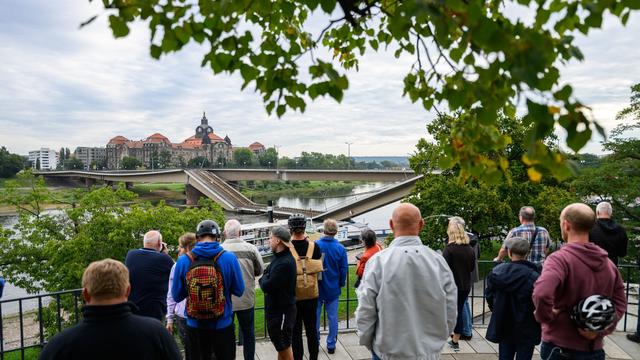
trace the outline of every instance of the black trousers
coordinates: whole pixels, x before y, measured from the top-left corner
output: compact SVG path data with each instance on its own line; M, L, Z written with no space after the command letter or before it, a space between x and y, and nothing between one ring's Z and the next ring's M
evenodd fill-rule
M213 353L216 360L235 360L236 356L236 346L235 342L234 325L228 327L223 329L204 329L187 327L187 338L191 355L191 358L186 360L211 360Z
M292 346L294 360L302 360L303 358L304 350L302 338L302 329L303 323L306 334L309 351L309 360L317 360L318 357L319 347L318 335L316 326L317 318L317 309L318 299L301 300L296 302L297 312L296 319L293 331Z

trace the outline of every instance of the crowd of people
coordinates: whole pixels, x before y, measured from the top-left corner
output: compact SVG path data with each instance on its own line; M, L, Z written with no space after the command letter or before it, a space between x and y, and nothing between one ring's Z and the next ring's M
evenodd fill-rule
M82 278L84 305L82 322L52 338L41 352L40 359L182 359L172 334L176 332L183 345L185 359L236 359L236 343L241 344L244 359L255 359L254 315L256 279L265 296L265 322L269 337L280 359L304 359L303 329L306 336L307 359L318 359L320 340L320 319L323 307L329 324L325 347L330 355L336 352L338 332L338 303L348 275L347 250L337 241L338 223L330 218L324 221L322 238L312 242L305 233L306 217L296 213L289 218L287 226L272 227L269 240L273 258L266 268L256 246L241 239L241 225L235 218L226 222L222 231L216 222L204 219L193 232L179 237L179 255L175 263L170 257L160 231L151 230L144 235L142 248L129 251L124 264L110 259L90 263ZM538 343L542 359L604 359L603 338L614 330L627 305L622 279L616 265L618 257L625 255L627 238L623 228L611 220L611 205L600 203L595 212L587 205L576 203L566 207L559 215L563 246L549 255L551 240L547 229L534 225L535 210L527 205L519 213L520 225L509 232L495 260L500 263L487 275L485 295L492 313L486 335L487 340L499 343L499 359L531 359ZM372 230L366 229L360 234L365 247L356 269L358 306L355 313L359 342L370 350L372 359L438 359L445 345L459 352L459 341L472 338L469 293L478 276L478 238L466 230L464 218L450 217L447 230L448 242L441 253L424 245L419 235L425 223L419 209L412 204L401 204L393 212L389 222L394 238L384 250ZM634 342L640 340L637 333L627 337ZM234 317L239 327L237 340Z

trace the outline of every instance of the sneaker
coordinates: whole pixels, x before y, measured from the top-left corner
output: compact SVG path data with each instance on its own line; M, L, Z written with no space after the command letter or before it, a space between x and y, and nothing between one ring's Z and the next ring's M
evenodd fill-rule
M627 334L626 336L628 340L632 341L633 342L640 343L640 335L636 334Z
M460 340L464 340L466 341L471 340L473 336L471 335L467 336L465 335L461 335L460 338Z
M459 344L458 342L454 342L453 340L450 340L447 342L450 347L450 348L456 352L460 351Z
M327 349L329 354L334 354L335 352L335 348L329 348Z

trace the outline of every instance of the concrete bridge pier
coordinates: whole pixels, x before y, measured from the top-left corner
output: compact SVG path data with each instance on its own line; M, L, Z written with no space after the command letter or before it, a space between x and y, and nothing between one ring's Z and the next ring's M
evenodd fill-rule
M203 195L203 194L190 184L186 184L185 186L186 204L189 205L197 205L199 200Z
M92 187L96 184L96 180L92 178L85 178L85 185L87 188L91 188Z

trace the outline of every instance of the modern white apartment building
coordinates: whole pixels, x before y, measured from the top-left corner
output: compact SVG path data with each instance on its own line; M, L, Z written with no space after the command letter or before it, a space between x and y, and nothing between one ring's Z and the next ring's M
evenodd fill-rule
M29 160L32 164L32 168L36 169L39 163L39 170L55 170L58 164L58 153L54 150L47 148L42 148L38 150L29 151Z

